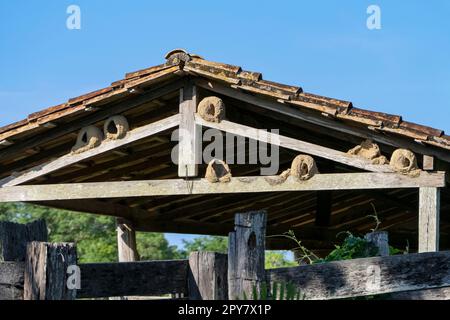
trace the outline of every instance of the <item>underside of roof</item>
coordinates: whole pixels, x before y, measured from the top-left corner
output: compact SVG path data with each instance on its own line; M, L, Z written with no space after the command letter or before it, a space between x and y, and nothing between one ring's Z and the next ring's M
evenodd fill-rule
M303 92L302 88L263 80L261 73L242 70L241 67L209 61L181 50L174 50L167 55L164 64L126 74L124 79L114 82L108 87L70 100L66 103L31 114L25 120L0 128L0 179L10 176L70 153L80 129L89 125L100 127L108 117L118 114L126 117L132 129L175 115L179 110L179 89L189 80L196 84L200 98L212 95L220 96L226 105L226 116L230 121L261 129L279 129L281 134L345 152L368 138L378 143L383 154L387 156L397 148L407 148L416 153L420 167L423 155L435 156L435 169L448 171L450 160L450 138L443 131L404 121L398 116L356 108L349 102ZM79 211L123 217L135 221L138 230L151 231L225 235L232 230L233 213L259 209L268 210L268 234L279 234L290 229L297 230L307 246L317 250L330 250L336 235L341 231L366 232L374 227L374 219L368 216L376 211L382 223L380 228L390 231L392 243L404 247L407 239L412 248L417 244L418 192L414 189L375 191L294 192L253 194L166 196L146 198L109 199L90 201L53 201L39 204ZM177 167L171 162L171 151L176 142L171 139L172 129L67 167L27 183L32 184L115 181L178 178ZM450 247L450 191L443 187L441 213L441 247ZM320 173L355 172L354 168L317 158ZM317 226L316 218L320 210L320 203L332 201L331 220L327 225ZM259 175L260 166L255 165L230 165L234 176ZM280 172L289 167L292 160L297 154L291 150L280 148ZM200 176L204 174L206 167L205 163L199 167ZM268 106L270 112L260 107L260 102Z

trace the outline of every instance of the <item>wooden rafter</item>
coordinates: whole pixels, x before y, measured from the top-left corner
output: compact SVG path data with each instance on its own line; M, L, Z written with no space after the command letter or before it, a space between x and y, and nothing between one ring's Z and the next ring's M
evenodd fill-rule
M386 165L373 165L370 160L346 154L346 153L332 149L285 136L272 133L266 130L257 129L247 126L223 120L219 123L205 121L200 117L197 114L195 118L197 124L203 126L212 128L263 142L277 145L281 147L305 153L341 163L346 165L373 172L394 172L393 169Z
M133 197L173 195L242 193L269 192L339 190L405 188L434 187L443 187L445 183L445 176L444 172L427 173L423 172L419 177L413 178L397 174L385 173L317 174L309 180L300 182L296 178L292 177L281 183L279 176L255 177L233 177L229 183L210 183L205 179L184 180L180 179L108 182L77 183L53 185L37 185L13 186L0 188L0 202L60 200Z
M25 183L32 180L46 175L61 169L104 153L116 149L158 133L175 127L179 125L179 115L177 114L161 120L135 129L129 132L125 138L118 140L109 140L105 141L98 147L79 154L68 154L57 159L41 165L39 165L23 172L0 180L0 187L14 186Z

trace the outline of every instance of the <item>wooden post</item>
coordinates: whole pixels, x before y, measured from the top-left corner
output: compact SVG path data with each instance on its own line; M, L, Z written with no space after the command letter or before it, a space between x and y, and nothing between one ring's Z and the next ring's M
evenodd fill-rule
M267 214L265 211L256 211L247 213L235 214L235 231L229 233L228 264L228 296L230 300L242 299L245 294L248 299L252 299L252 293L255 285L258 293L261 285L265 280L265 241Z
M190 300L228 300L227 268L228 260L226 254L222 254L214 252L192 252L189 257L189 266L190 266L188 282Z
M365 239L372 243L374 246L378 248L378 256L389 256L389 251L388 232L386 231L374 231L376 232L372 232L365 235Z
M9 222L0 222L0 261L25 261L27 243L33 241L47 241L48 235L46 224L44 220L37 220L27 224L21 224Z
M181 177L194 177L198 175L198 165L201 154L200 149L200 135L201 131L195 123L195 116L197 105L197 100L196 87L191 83L187 83L185 87L180 89L180 100L179 111L181 116L179 129L180 135L179 139L178 160L178 175Z
M419 191L419 239L418 252L430 252L439 251L439 225L440 203L440 189L433 187L422 187Z
M138 261L139 257L136 244L136 236L135 231L132 226L131 222L124 219L119 218L115 221L117 221L117 232L118 252L118 256L119 262L129 262Z
M24 300L72 300L76 298L76 289L68 289L67 284L67 280L68 276L67 271L68 266L77 264L76 246L71 243L57 243L55 244L43 242L32 242L27 245L27 255L25 264L24 287Z

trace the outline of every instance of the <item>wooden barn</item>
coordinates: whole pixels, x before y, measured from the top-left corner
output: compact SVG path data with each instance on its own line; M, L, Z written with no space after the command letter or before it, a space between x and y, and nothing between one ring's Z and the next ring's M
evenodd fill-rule
M381 223L377 229L389 231L390 244L402 248L409 245L411 251L423 252L450 249L450 191L446 185L450 168L450 138L443 131L403 120L401 116L360 109L349 102L305 92L299 87L264 80L261 73L244 70L238 66L213 62L180 49L169 52L163 64L126 74L124 79L113 82L110 86L69 100L64 103L29 115L26 119L0 128L0 202L28 202L51 207L117 217L121 231L119 243L121 261L135 260L134 231L219 235L226 235L233 230L235 213L263 209L267 211L267 235L278 235L292 229L306 247L321 255L329 252L337 241L336 236L343 231L365 234L375 227L374 218L369 216L376 214ZM250 148L256 142L276 146L269 152L278 152L279 166L277 172L269 176L261 175L261 163L236 163L229 161L239 145L228 147L224 144L223 154L208 164L202 159L202 152L211 141L202 139L202 133L211 128L228 135L246 147L246 159L254 156ZM267 249L291 249L294 243L280 238L267 238ZM172 133L179 128L180 137Z

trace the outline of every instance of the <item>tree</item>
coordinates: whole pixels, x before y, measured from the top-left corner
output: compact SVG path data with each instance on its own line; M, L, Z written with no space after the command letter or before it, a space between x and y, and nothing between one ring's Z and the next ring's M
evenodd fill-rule
M265 269L272 269L277 268L288 267L299 266L297 265L299 264L292 260L289 260L283 252L279 251L266 251L265 254Z
M49 241L56 242L75 242L77 245L77 251L80 263L95 262L112 262L117 261L116 224L113 217L73 212L20 203L7 203L5 204L0 204L0 220L4 220L21 223L26 223L38 219L45 219L49 230ZM144 234L138 233L138 250L142 259L150 260L167 259L175 259L181 256L174 246L170 246L163 234L148 233Z
M195 238L191 241L183 240L184 248L188 256L190 252L197 251L210 251L215 252L226 253L228 249L228 240L226 237L216 236L202 236Z

